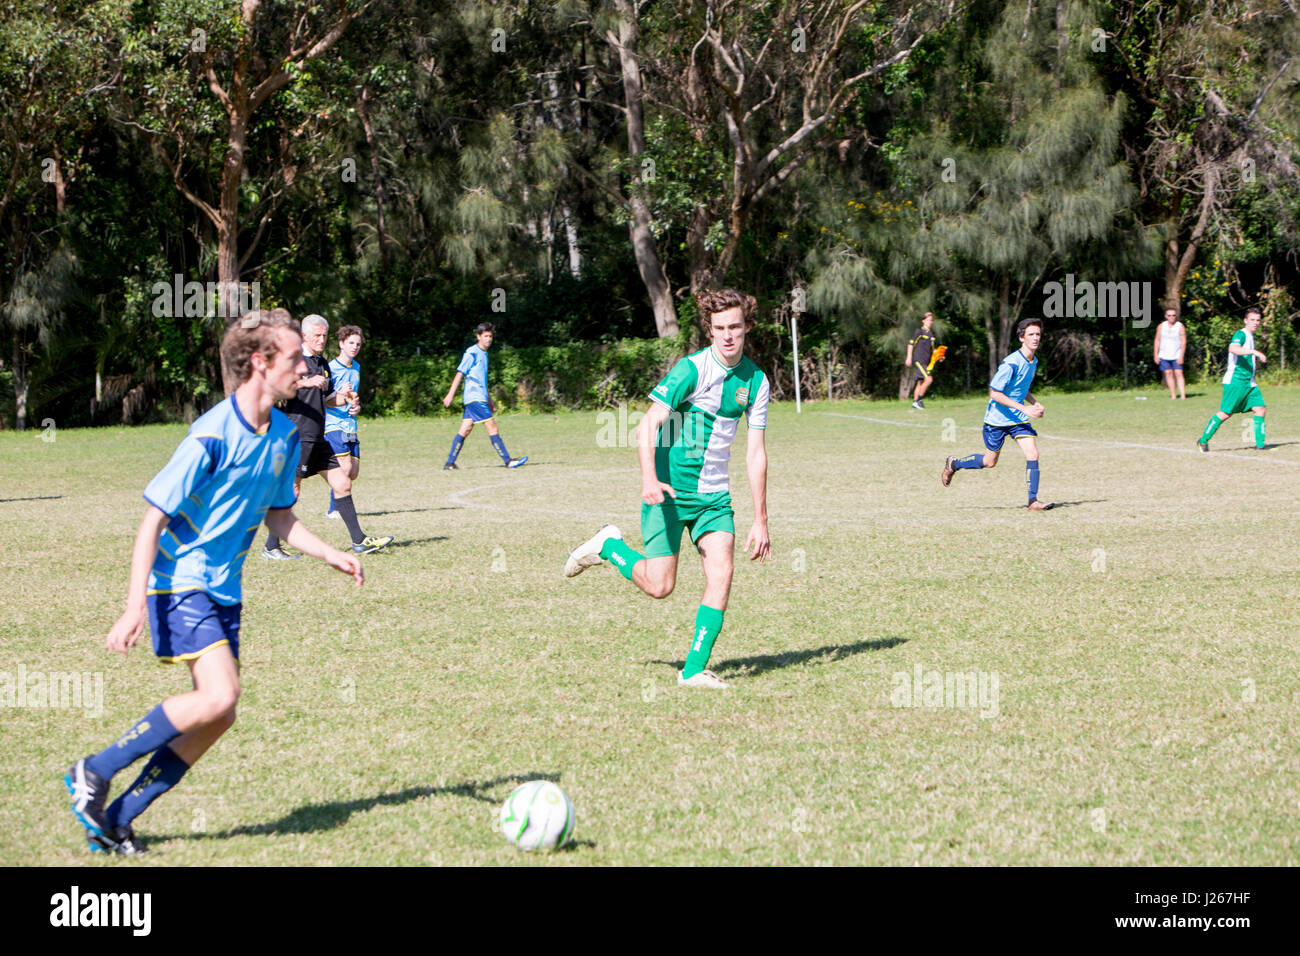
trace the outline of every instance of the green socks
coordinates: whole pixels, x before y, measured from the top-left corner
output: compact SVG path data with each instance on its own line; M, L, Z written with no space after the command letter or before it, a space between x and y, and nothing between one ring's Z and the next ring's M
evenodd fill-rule
M1255 441L1256 448L1264 448L1266 443L1265 440L1265 418L1262 416L1253 416Z
M693 641L682 671L682 679L688 679L705 669L711 655L713 645L723 626L724 611L701 604L697 613Z
M1207 443L1221 425L1223 420L1219 418L1217 414L1212 414L1208 423L1199 441L1202 443Z
M609 538L603 545L600 552L600 557L613 563L624 577L630 581L632 580L633 567L637 562L644 560L644 556L631 548L620 538Z

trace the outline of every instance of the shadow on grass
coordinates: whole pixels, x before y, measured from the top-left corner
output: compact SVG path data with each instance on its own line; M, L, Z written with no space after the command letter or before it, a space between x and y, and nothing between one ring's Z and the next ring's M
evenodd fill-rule
M1097 503L1105 503L1110 499L1085 499L1087 500L1067 501L1061 501L1053 502L1048 510L1054 510L1062 508ZM997 506L988 506L972 510L1016 511L1025 511L1028 509L1023 505L1001 505Z
M561 775L553 773L533 773L500 777L487 781L471 781L443 787L425 786L410 787L402 791L349 801L307 805L297 808L279 819L263 823L241 826L213 833L206 832L157 835L151 838L158 841L180 839L199 840L228 838L247 835L274 835L297 834L326 831L344 825L354 813L370 811L376 807L403 804L425 797L442 795L459 796L494 804L504 800L506 792L490 792L507 785L513 787L532 780L546 780L558 783Z
M413 513L452 510L464 510L457 506L444 506L438 507L384 510L380 510L372 512L358 512L358 517L369 517Z
M21 502L43 500L52 500L61 499L63 495L53 495L51 496L40 496L6 499L0 499L0 504L15 502Z
M724 660L709 668L720 674L727 673L754 676L773 670L812 662L816 663L838 661L863 652L885 650L905 643L908 638L890 637L841 645L826 645L817 649L795 650L782 653ZM685 661L652 660L647 663L672 666L676 670L681 670Z
M398 549L415 545L449 540L447 536L432 536L429 537L405 540L397 540L377 552L373 552L365 557L372 557Z

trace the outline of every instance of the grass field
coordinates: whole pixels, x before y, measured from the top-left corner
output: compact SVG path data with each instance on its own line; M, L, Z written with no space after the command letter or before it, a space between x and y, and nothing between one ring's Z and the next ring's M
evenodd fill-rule
M675 687L703 582L689 549L673 596L653 602L605 566L568 581L560 573L567 552L609 520L640 545L635 450L600 446L596 413L506 417L500 424L512 454L532 456L521 471L501 469L480 428L468 440L458 473L440 470L455 422L407 419L363 423L358 506L367 532L397 534L398 545L366 559L367 586L359 590L318 562L246 563L242 697L235 729L137 823L156 864L1290 864L1300 859L1300 642L1295 621L1300 467L1300 388L1267 388L1271 449L1256 453L1234 417L1202 456L1193 443L1218 400L1218 386L1173 404L1162 390L1043 396L1041 497L1064 505L1044 514L1024 511L1023 458L1009 445L994 472L960 472L949 490L936 480L945 455L979 451L982 402L934 400L924 413L897 403L835 402L773 408L768 435L772 562L762 568L739 560L730 608L710 666L735 684L727 693ZM162 698L188 686L182 669L158 665L145 645L125 659L103 650L103 637L122 608L141 492L185 432L177 426L1 435L0 533L6 542L0 671L101 675L103 707L6 706L0 710L0 859L9 864L140 865L89 856L60 781L72 759L103 747ZM577 806L577 844L551 856L519 854L494 829L498 804L519 781L554 778ZM314 530L341 546L345 529L323 519L326 486L310 479L297 511ZM750 525L742 430L731 464L740 538ZM984 695L973 700L930 693L963 673Z

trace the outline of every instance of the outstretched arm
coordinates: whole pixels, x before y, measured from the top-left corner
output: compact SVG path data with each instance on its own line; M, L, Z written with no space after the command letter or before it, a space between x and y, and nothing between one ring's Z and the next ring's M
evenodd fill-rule
M150 504L138 528L133 550L126 608L107 636L106 645L109 650L125 653L136 644L144 626L146 613L146 594L149 575L157 553L160 535L170 520L169 516L155 505Z
M444 407L450 407L453 401L456 392L464 378L463 372L457 371L454 377L449 390L443 400Z
M352 576L357 586L364 584L364 576L359 558L353 554L347 554L327 544L306 528L293 512L292 508L268 509L265 519L266 526L277 536L294 548L309 556L321 559L335 569Z
M649 410L641 420L637 427L637 450L642 482L642 498L647 504L654 505L663 502L665 493L674 498L676 497L675 490L668 484L658 480L655 465L655 449L660 430L670 415L670 409L666 406L653 401Z
M764 563L771 554L771 548L766 507L767 454L765 447L765 433L764 429L750 428L747 433L748 444L746 458L747 471L753 502L755 517L748 536L745 550L751 554L751 559Z

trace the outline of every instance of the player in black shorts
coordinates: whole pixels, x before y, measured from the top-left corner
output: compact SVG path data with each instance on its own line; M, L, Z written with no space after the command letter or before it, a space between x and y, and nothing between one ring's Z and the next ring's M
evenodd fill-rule
M303 355L308 371L297 381L298 391L287 407L288 418L297 426L300 444L300 459L294 487L295 500L303 479L319 473L333 486L329 472L339 466L334 452L324 437L325 405L351 405L357 403L357 395L349 388L335 392L328 361L322 354L328 334L328 323L322 316L313 314L302 321ZM351 496L338 497L336 493L336 508L347 526L353 541L353 551L361 555L384 548L393 541L393 536L377 537L366 536L360 527ZM282 549L279 538L272 531L267 538L263 552L265 558L280 560L300 557Z
M933 313L927 312L923 317L922 326L909 341L905 365L913 369L915 373L915 386L913 408L924 409L922 398L934 379L928 369L934 346L935 338L931 330L934 319Z

